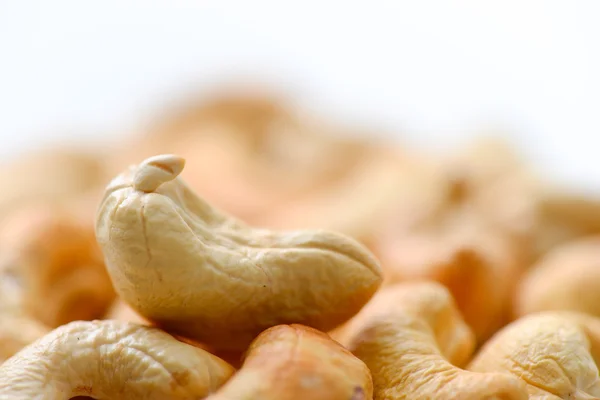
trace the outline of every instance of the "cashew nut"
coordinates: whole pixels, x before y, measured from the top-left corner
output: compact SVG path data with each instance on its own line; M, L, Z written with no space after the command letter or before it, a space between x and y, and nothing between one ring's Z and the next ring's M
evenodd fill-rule
M600 320L583 314L545 312L524 317L506 326L484 345L469 366L469 370L488 373L497 372L511 373L525 382L531 399L559 399L588 400L600 398L600 382L598 368L593 356L598 356L598 346L600 342ZM595 354L591 353L593 346Z
M298 231L278 232L251 228L215 209L192 192L177 176L183 168L184 160L171 154L150 158L116 178L108 187L100 207L96 227L97 237L105 255L108 270L118 294L139 313L165 329L216 348L243 349L265 328L284 323L300 323L325 331L330 330L353 316L374 294L382 280L380 267L372 255L356 241L339 234L323 231Z
M519 316L540 311L553 310L566 310L579 311L600 317L600 237L583 238L558 247L550 252L543 258L523 277L519 286L515 302L515 315Z
M14 214L0 229L1 256L0 267L0 287L3 292L11 293L9 298L2 296L13 308L32 316L53 328L73 320L88 320L102 317L114 299L115 294L104 264L101 251L95 240L93 226L79 220L77 216L65 211L60 211L52 207L27 207Z
M301 325L279 325L268 329L257 337L250 347L243 365L239 372L213 396L209 400L257 399L266 400L303 400L307 399L316 400L367 400L372 399L373 391L371 376L366 365L324 333Z
M512 241L487 231L481 226L465 224L463 219L460 225L455 225L450 229L425 233L415 233L405 236L394 236L380 240L375 251L381 260L384 271L385 282L390 283L425 279L439 282L449 289L468 325L474 330L479 342L482 342L508 321L510 309L509 301L513 295L514 288L522 267L519 255L512 245Z
M42 149L28 153L8 162L3 162L1 166L3 172L0 176L0 187L7 188L0 197L0 221L4 221L14 209L26 206L42 204L58 204L72 201L74 196L78 196L101 184L106 178L103 162L101 156L82 148L55 148L51 149Z
M437 283L425 282L415 282L385 287L375 296L348 325L342 334L342 343L348 343L348 348L370 368L373 378L375 400L418 399L471 399L475 400L490 399L527 399L525 385L516 378L507 374L495 373L484 374L466 371L458 367L466 363L474 348L474 336L461 317L448 290Z
M219 388L233 374L234 369L224 361L198 348L178 341L171 336L157 329L134 324L114 321L80 321L63 325L19 352L0 366L0 398L8 400L35 399L68 400L75 396L86 396L102 399L144 400L187 399L191 400L205 397Z

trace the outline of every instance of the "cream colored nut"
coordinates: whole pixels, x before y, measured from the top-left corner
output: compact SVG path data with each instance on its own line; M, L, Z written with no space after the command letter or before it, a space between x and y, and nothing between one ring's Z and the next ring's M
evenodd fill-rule
M600 385L599 372L591 351L594 346L597 355L600 340L600 320L581 314L557 313L547 312L524 317L508 325L485 344L469 366L469 370L487 373L498 372L509 373L523 380L527 385L531 399L558 399L588 400L600 398Z
M119 296L142 315L167 330L220 349L243 349L261 332L269 327L284 323L300 323L325 331L330 330L353 316L371 297L379 287L382 279L379 264L366 249L355 241L342 235L325 231L296 231L278 232L252 228L220 212L193 193L177 175L184 161L177 156L163 155L149 159L118 177L108 186L105 197L100 206L96 226L97 238L103 250L109 273Z
M39 207L25 207L12 215L0 228L0 293L0 309L9 304L15 310L34 317L50 327L56 327L75 320L89 320L103 317L114 298L115 294L104 264L101 251L95 239L93 223L79 220L78 215L65 210L41 206Z
M539 311L560 310L579 311L600 317L600 237L589 237L568 243L558 247L551 251L535 265L523 278L518 288L515 301L515 316L521 316Z
M217 390L233 374L234 369L224 361L198 348L178 341L171 336L157 329L124 322L108 321L91 321L87 322L73 322L56 329L19 352L0 366L0 398L8 400L36 399L43 400L68 400L76 396L86 396L99 399L132 400L138 399L151 400L184 399L193 400L204 397Z
M2 313L0 316L0 364L12 356L26 346L48 333L50 329L46 327L37 321L27 317L10 313Z
M448 290L439 284L428 282L416 282L385 287L373 299L348 325L342 334L342 343L348 343L348 348L370 368L373 378L375 400L418 399L463 399L467 400L500 399L527 399L526 387L520 380L507 374L495 373L484 374L465 371L458 367L466 363L474 348L474 336L461 317Z
M366 365L324 333L301 325L280 325L271 328L260 334L248 349L245 361L238 373L213 396L208 400L249 400L253 399L270 400L368 400L372 399L372 382L370 373Z

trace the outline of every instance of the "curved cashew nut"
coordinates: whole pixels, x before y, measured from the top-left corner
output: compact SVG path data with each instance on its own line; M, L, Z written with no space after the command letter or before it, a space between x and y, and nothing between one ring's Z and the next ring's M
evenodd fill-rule
M346 236L324 231L300 231L276 232L251 228L215 209L194 194L177 176L183 167L183 159L169 154L150 158L114 180L109 186L100 208L96 225L97 238L104 252L108 270L119 295L143 316L169 331L191 338L214 348L243 349L264 329L283 323L299 323L327 331L349 319L370 299L381 284L381 271L376 259L361 245Z
M98 398L131 400L138 399L199 399L215 391L233 374L234 369L224 361L198 348L178 341L171 336L157 329L133 324L114 321L71 322L55 330L22 350L0 366L0 398L8 400L32 399L67 400L75 396L87 396Z
M101 251L95 239L93 226L84 224L73 214L50 207L26 207L4 223L0 232L0 241L2 245L0 268L0 291L10 291L12 307L32 316L51 327L56 327L75 320L90 320L102 317L114 299L115 293L105 267Z
M249 348L244 364L237 374L213 396L209 400L255 399L272 400L335 400L339 399L356 400L372 400L373 387L370 373L365 364L324 333L301 325L279 325L268 329L259 335Z
M476 230L466 226L454 226L450 232L435 232L427 234L416 234L381 242L377 253L380 257L384 270L385 281L391 283L418 280L431 280L441 283L450 290L466 322L476 334L478 341L482 342L507 322L510 309L509 304L521 265L519 259L510 242L496 235L489 234L484 227L478 226Z
M583 312L600 317L600 237L591 237L569 243L552 250L533 267L522 279L518 287L514 304L514 315L520 316L541 311L560 310L567 310Z
M600 340L600 320L581 314L560 312L556 313L548 312L524 317L508 325L485 344L469 366L469 370L483 372L506 372L512 374L526 382L531 399L565 399L582 400L600 399L600 385L599 372L591 351L593 346L597 357Z
M466 371L457 367L466 363L474 348L474 336L462 319L448 290L436 283L418 282L385 287L374 298L348 325L342 333L342 343L348 343L348 348L370 368L373 378L375 399L463 399L467 400L498 399L527 399L525 385L516 378L506 374L495 373L483 374Z

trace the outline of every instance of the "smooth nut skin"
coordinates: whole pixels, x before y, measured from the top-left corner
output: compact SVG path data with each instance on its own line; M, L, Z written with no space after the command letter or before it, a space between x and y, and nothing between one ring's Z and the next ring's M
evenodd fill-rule
M599 371L592 355L592 349L598 354L600 320L583 314L546 312L526 316L508 325L485 344L469 366L469 370L483 372L503 372L510 373L527 383L530 399L548 400L568 399L579 400L600 398L600 386Z
M324 333L311 328L295 324L275 326L260 334L248 349L244 364L237 374L213 396L209 400L308 400L371 400L373 388L370 373L365 364Z
M15 213L0 228L0 293L0 308L4 308L9 303L13 310L32 316L52 328L76 320L91 320L103 317L115 297L115 293L105 267L100 249L96 241L92 222L87 223L79 219L78 214L62 209L42 206L38 207L26 207Z
M0 313L0 364L15 354L23 348L48 333L50 329L39 322L33 319L20 315L16 315L12 313Z
M351 322L343 334L342 343L348 343L348 348L370 368L373 378L375 400L420 399L464 399L468 400L497 399L528 399L524 383L509 375L497 373L482 374L462 370L456 365L465 365L474 348L474 336L461 317L448 290L439 284L430 282L415 282L386 287L381 290L365 308Z
M0 398L8 400L34 399L39 400L68 400L76 396L87 396L98 399L133 400L167 400L184 399L193 400L204 397L217 390L233 374L234 369L224 361L198 348L178 341L171 336L157 329L129 323L114 321L87 321L70 323L55 330L22 350L0 366Z
M600 317L600 237L590 237L565 244L551 251L527 272L519 285L514 304L514 316L520 316L541 311L560 310L567 310L583 312Z
M384 271L385 283L393 284L399 282L419 280L432 280L440 283L449 289L466 322L474 331L479 342L483 342L508 321L510 310L510 303L519 274L522 267L518 256L510 242L501 236L492 234L483 227L464 229L460 226L453 226L452 229L424 234L413 234L402 237L394 237L387 241L380 242L376 251L382 263Z
M342 235L324 231L299 231L277 232L252 228L218 211L193 193L176 175L184 161L176 156L164 155L151 158L116 178L109 186L100 207L96 225L97 238L103 250L109 274L120 297L142 315L167 330L219 349L244 349L260 332L272 326L287 323L299 323L325 331L332 329L354 315L372 296L381 284L381 271L378 263L366 249L355 241Z

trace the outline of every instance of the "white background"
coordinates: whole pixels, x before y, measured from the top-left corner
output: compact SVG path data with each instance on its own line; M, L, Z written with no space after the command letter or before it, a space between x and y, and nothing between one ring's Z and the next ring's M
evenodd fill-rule
M399 140L420 146L445 146L466 138L482 125L499 125L550 178L600 194L600 58L600 1L300 1L52 1L0 0L0 156L10 156L32 147L62 140L99 140L101 134L117 138L159 106L186 90L204 90L226 81L252 78L278 86L302 104L327 116L379 126Z

